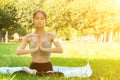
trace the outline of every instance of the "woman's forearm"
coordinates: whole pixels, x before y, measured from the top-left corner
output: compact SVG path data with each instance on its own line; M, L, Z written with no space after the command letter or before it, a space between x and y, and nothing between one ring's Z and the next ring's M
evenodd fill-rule
M27 49L29 50L22 49L18 49L17 54L18 55L23 55L32 53L37 51L39 49L35 48L33 49Z
M59 47L55 47L57 48L41 48L42 51L55 53L62 53L63 51L63 49Z

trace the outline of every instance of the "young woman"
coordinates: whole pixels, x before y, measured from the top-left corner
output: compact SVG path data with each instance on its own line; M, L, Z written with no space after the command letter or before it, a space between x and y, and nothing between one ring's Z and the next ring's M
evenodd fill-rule
M31 54L32 58L32 62L30 66L30 69L35 69L38 71L36 72L44 73L49 71L53 71L53 69L52 65L50 61L50 53L62 53L63 51L63 50L56 35L52 33L48 32L46 32L44 28L46 23L47 17L45 12L41 10L36 10L33 15L33 22L35 26L35 32L25 35L21 43L19 49L18 47L17 55L20 55ZM25 48L28 43L30 48L31 49L26 50L28 49L25 49ZM52 43L53 43L55 47L53 49L52 47Z

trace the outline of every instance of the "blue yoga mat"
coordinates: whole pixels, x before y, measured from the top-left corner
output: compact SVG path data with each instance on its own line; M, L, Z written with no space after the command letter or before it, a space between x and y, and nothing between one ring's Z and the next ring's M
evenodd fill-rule
M61 72L65 75L64 76L68 78L69 77L82 77L82 78L86 77L90 77L92 74L92 70L89 63L85 66L79 67L71 67L57 66L53 66L53 71ZM17 71L20 71L24 68L22 67L0 67L0 73L3 74L12 74ZM26 69L30 70L32 69L29 69L27 66Z

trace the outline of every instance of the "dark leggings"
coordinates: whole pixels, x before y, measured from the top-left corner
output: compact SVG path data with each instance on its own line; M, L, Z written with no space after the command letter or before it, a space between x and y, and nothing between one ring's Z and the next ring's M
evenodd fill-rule
M43 63L36 63L32 62L30 66L30 69L36 69L37 70L36 75L39 76L57 76L61 77L65 75L64 74L60 72L55 72L53 70L51 62ZM18 72L14 72L17 73L27 73L24 71L16 71ZM53 71L53 72L46 72L48 71Z
M39 72L42 72L53 71L52 65L51 62L43 63L36 63L32 62L30 66L30 69L36 69L38 73Z
M37 71L36 75L39 76L60 76L58 77L64 76L64 74L60 72L46 72L49 71L53 71L53 70L51 62L43 63L36 63L32 62L30 66L30 69L36 69Z

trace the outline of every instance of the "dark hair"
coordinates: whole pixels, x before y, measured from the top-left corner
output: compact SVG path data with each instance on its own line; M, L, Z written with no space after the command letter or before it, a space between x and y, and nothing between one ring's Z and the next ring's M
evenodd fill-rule
M41 13L44 15L45 19L47 19L47 16L45 12L39 9L37 10L35 10L33 14L33 18L34 18L36 14L40 12Z

